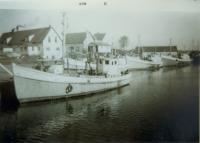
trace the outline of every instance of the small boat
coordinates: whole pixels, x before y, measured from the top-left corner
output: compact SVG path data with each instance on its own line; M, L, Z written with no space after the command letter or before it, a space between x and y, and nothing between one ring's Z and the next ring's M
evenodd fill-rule
M164 67L165 66L173 66L178 65L178 62L179 64L178 58L170 56L163 56L165 55L161 56L162 62Z
M91 74L84 74L70 75L66 73L63 73L63 64L57 65L52 65L44 71L25 67L14 64L12 64L14 84L15 86L16 95L20 103L37 101L53 99L77 96L100 92L112 89L121 87L129 84L131 75L129 73L120 71L115 66L116 62L109 62L108 59L102 59L99 59L98 70L98 74L93 74L97 71L91 70L89 73ZM104 65L109 63L113 63L109 67Z

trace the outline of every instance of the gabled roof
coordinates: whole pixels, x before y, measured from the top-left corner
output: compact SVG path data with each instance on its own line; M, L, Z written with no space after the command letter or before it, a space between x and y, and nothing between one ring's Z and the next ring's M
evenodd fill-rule
M104 46L112 46L107 43L100 41L95 41L97 42L92 42L88 45L95 46L93 45Z
M86 32L82 32L80 33L72 33L66 34L66 38L65 43L68 44L83 44L83 43L87 36L87 33Z
M105 35L105 33L95 33L94 36L96 39L96 40L101 41L104 39Z
M42 28L27 30L19 31L3 33L1 37L0 38L0 44L11 45L11 46L14 45L21 45L25 43L33 43L31 44L41 43L43 41L50 29L50 27L44 27L46 28ZM30 35L33 38L29 41L28 39ZM7 43L7 40L9 37L10 39L9 43Z
M142 47L136 47L135 51L136 50L137 52L138 48L139 48L143 50L143 52L177 52L177 46L144 46Z

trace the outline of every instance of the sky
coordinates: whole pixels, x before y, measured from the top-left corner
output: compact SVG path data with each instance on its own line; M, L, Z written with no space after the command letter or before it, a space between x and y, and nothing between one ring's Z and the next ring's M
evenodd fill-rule
M128 48L134 48L139 45L141 46L166 45L170 45L170 39L172 39L172 44L178 46L178 49L197 49L200 44L200 0L66 0L0 0L0 33L11 31L12 28L20 24L26 26L20 30L34 28L52 26L60 33L62 28L61 23L62 17L62 13L66 12L67 29L65 33L76 32L82 32L89 31L92 33L101 32L106 33L106 38L113 43L117 48L119 38L124 35L128 36L129 40L129 44Z

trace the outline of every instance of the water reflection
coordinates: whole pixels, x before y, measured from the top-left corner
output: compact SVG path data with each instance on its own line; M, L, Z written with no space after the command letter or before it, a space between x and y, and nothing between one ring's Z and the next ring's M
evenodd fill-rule
M156 71L137 71L132 73L132 80L130 86L107 92L84 97L74 98L59 101L38 103L22 106L16 111L0 111L0 142L85 142L121 142L144 141L197 141L198 137L198 113L199 77L198 67L194 66L181 68L163 69Z

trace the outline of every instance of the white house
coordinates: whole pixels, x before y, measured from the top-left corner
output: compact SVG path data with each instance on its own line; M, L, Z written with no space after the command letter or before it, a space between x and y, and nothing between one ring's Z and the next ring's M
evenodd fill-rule
M72 52L77 53L87 53L88 49L88 46L95 41L96 42L100 42L104 41L105 44L104 37L105 39L106 35L105 33L95 33L93 36L91 33L87 32L82 32L80 33L70 33L66 34L65 44L66 50L68 54L67 55L74 53Z
M49 26L50 27L41 28L26 30L18 31L14 31L5 33L4 32L0 38L0 48L4 53L9 52L17 53L21 55L38 56L45 59L58 59L62 58L63 52L62 40L54 28Z

